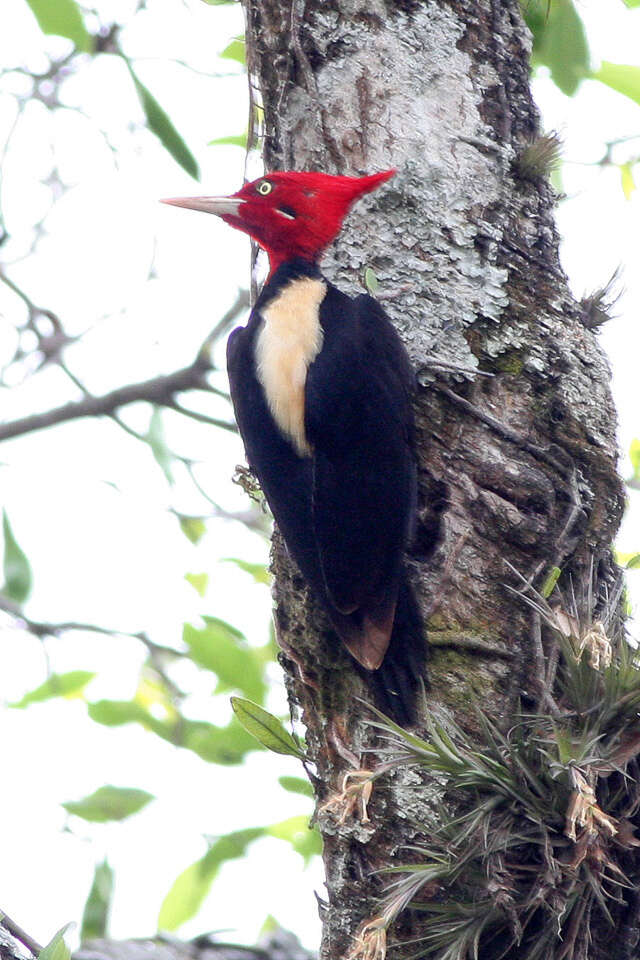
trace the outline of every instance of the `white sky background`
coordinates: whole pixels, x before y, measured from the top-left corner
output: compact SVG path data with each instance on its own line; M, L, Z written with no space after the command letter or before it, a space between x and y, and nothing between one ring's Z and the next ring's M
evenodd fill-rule
M2 204L12 239L2 250L3 258L20 257L48 203L48 192L38 181L50 171L52 149L63 180L73 185L52 212L36 256L7 270L36 302L59 313L69 334L87 334L66 352L67 363L95 393L174 369L192 360L199 345L248 278L248 241L215 219L159 206L158 197L232 191L242 183L243 151L234 147L206 147L212 138L241 133L246 125L246 80L234 63L214 57L242 27L240 9L153 1L124 34L126 51L137 60L138 73L173 119L201 165L202 187L191 180L148 133L132 138L126 124L138 111L125 65L110 57L98 57L65 85L65 97L92 116L91 122L69 111L50 115L37 102L25 113L4 164ZM160 903L178 873L206 851L204 836L271 822L311 809L308 800L285 793L276 783L279 774L301 775L294 760L254 754L243 768L220 769L133 726L108 729L89 722L82 702L52 702L23 711L5 711L0 722L4 768L14 775L2 791L3 861L0 877L0 906L43 942L68 920L79 919L95 865L107 849L117 877L111 934L118 937L153 933ZM231 556L264 561L266 545L240 525L216 520L197 549L185 540L167 506L198 514L205 508L184 483L172 491L148 450L108 422L75 423L3 444L0 488L16 534L34 566L35 588L28 612L49 621L73 619L149 632L158 643L177 644L182 624L204 612L223 617L244 630L252 643L265 643L270 602L267 590L216 558ZM538 79L534 89L548 128L559 129L565 142L564 188L569 198L558 209L563 261L577 296L601 284L623 262L625 294L600 338L612 360L623 451L640 431L638 416L639 199L624 200L618 170L591 165L603 155L605 141L640 132L640 107L594 82L585 82L576 98L566 99L548 79ZM225 866L202 913L180 933L225 928L227 937L253 942L268 912L314 947L319 929L313 889L323 892L319 863L303 873L300 859L284 843L269 839L253 845L249 860ZM144 652L134 641L82 635L46 644L54 670L93 669L100 674L87 690L91 700L130 698ZM170 443L207 461L199 476L225 507L245 509L244 495L229 482L235 464L244 458L238 439L177 417L165 417ZM625 63L640 63L640 9L630 14L619 0L579 2L594 57ZM93 828L75 820L70 834L60 802L79 798L105 783L146 788L158 799L125 823ZM40 51L67 52L65 41L42 37L23 0L4 0L0 64L23 63L36 70L47 66ZM5 631L0 638L0 698L12 701L45 680L47 664L40 644L20 631ZM63 375L53 367L0 397L0 417L8 419L63 402L77 395ZM182 685L198 684L189 706L193 716L225 723L228 713L227 697L212 698L207 680L194 670ZM13 351L8 322L21 304L0 285L0 361ZM620 538L621 550L640 550L640 519L636 504ZM203 602L185 581L184 573L209 571L212 586ZM103 0L104 21L127 17L132 5L124 0ZM13 121L10 99L0 96L0 141ZM203 71L236 74L214 80L166 62L178 58ZM148 412L136 409L124 416L140 430L147 426ZM273 709L282 709L281 679L275 674ZM620 149L620 161L640 151L640 139ZM118 148L117 166L98 129Z

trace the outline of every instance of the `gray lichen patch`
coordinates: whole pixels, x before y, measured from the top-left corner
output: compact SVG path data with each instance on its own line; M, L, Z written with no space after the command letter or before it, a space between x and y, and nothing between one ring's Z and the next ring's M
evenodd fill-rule
M471 81L470 56L457 46L464 28L452 12L433 3L426 3L412 16L387 17L374 32L355 21L347 32L336 10L316 10L311 34L319 50L327 50L340 39L340 53L325 61L317 74L318 99L331 122L333 144L349 167L341 172L360 173L396 166L399 172L385 190L354 210L335 248L325 258L326 273L345 290L362 291L362 274L368 265L377 274L383 292L406 286L403 296L388 301L387 310L399 326L416 366L446 336L447 356L471 367L475 364L461 330L481 316L498 321L507 303L507 271L496 265L496 246L501 236L500 227L482 222L481 211L500 197L502 171L510 147L497 148L479 110L485 87L495 81L487 65ZM315 167L331 163L319 124L298 123L290 121L295 152L302 166ZM299 88L290 103L294 113L318 110L313 94ZM402 259L388 255L402 246Z

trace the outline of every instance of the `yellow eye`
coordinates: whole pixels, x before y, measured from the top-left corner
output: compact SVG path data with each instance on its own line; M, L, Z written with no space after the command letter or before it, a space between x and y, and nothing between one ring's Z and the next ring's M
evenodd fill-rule
M258 193L264 196L268 195L273 189L273 185L267 180L263 180L258 184L256 189Z

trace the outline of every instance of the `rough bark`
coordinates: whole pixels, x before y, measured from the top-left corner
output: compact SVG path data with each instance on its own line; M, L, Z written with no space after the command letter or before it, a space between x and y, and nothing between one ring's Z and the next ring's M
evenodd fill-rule
M570 292L559 263L553 192L544 178L519 176L517 158L540 130L528 83L529 35L516 0L245 0L251 70L265 107L265 161L267 169L311 169L357 175L396 166L398 173L385 189L360 203L322 266L330 279L345 291L361 292L367 266L377 274L387 310L404 338L421 384L416 399L420 452L420 525L409 559L425 614L430 650L428 701L445 706L467 730L475 725L468 705L473 695L488 713L508 723L521 697L535 699L539 691L540 652L532 612L504 588L517 582L505 561L539 585L554 565L581 583L594 563L597 591L604 591L614 575L609 547L621 515L623 496L616 470L615 417L611 402L607 361ZM381 883L371 873L392 861L399 848L414 838L407 813L426 800L400 775L373 794L370 825L349 817L342 825L320 807L354 763L372 761L362 754L373 739L354 694L367 697L366 684L337 644L276 537L274 554L276 621L292 701L300 705L317 774L318 821L324 837L329 909L324 910L323 957L345 957L362 920L372 915ZM435 376L428 359L436 356L495 376Z

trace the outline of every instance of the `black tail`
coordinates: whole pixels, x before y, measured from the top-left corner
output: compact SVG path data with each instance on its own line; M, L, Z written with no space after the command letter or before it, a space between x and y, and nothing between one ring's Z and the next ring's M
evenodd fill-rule
M427 647L426 634L420 610L405 570L402 570L394 622L390 643L384 659L379 669L367 674L378 708L403 727L414 725L418 720L418 705L421 694L427 684L426 662L427 658Z

